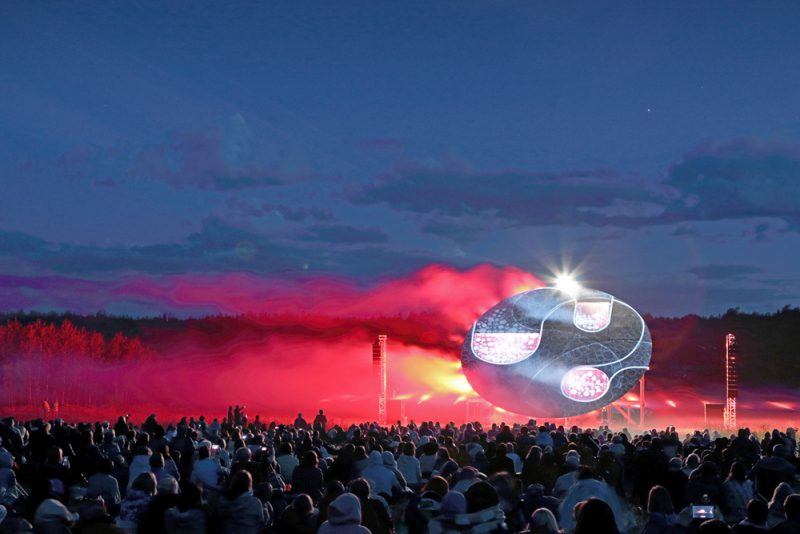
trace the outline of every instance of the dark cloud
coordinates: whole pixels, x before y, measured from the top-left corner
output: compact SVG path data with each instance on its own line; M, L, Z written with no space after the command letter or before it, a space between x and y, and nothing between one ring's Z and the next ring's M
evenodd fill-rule
M380 177L373 183L351 194L350 199L356 204L384 204L396 210L425 214L424 232L443 236L464 243L477 227L468 217L485 217L495 222L504 221L510 226L576 225L607 226L636 229L644 226L680 224L674 235L695 235L696 230L684 223L730 219L775 218L787 221L793 227L800 225L800 146L740 141L702 146L688 153L656 181L607 170L568 171L559 173L539 173L523 171L483 172L460 168L417 166L401 168ZM763 239L764 228L758 235Z
M587 223L601 225L637 219L640 214L658 210L656 193L648 189L643 181L637 178L604 170L555 173L534 173L519 171L487 173L458 169L416 167L396 171L352 195L351 200L357 204L384 203L394 209L451 218L446 221L429 222L426 227L429 233L441 232L441 236L458 234L461 221L455 218L467 216L503 219L514 225L550 225ZM469 226L474 227L474 222L469 220Z
M759 217L771 217L785 220L794 226L800 223L800 146L786 144L757 142L752 140L738 140L733 142L705 145L689 153L668 170L668 178L664 185L674 190L677 198L668 205L664 215L655 220L662 221L741 219Z
M104 247L50 242L22 233L0 232L0 268L7 274L69 274L94 278L136 272L158 274L198 272L216 273L235 272L303 274L307 272L324 272L342 275L375 277L390 274L404 274L435 261L435 257L418 252L394 249L386 245L387 237L381 230L374 227L360 228L343 225L319 225L310 227L299 239L280 238L232 225L216 217L209 217L203 221L201 228L182 241L143 246L119 246Z

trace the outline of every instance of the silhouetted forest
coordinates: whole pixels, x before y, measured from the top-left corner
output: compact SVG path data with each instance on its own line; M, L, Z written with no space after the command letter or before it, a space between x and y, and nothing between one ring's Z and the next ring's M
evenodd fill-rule
M4 369L2 385L8 395L33 399L47 397L82 402L91 401L91 388L84 387L77 362L90 361L111 366L152 358L169 359L197 350L208 356L232 354L222 348L261 346L271 336L340 340L366 345L378 333L387 334L393 342L439 350L458 358L463 326L446 323L434 314L414 314L394 317L350 318L297 314L218 316L190 319L178 319L171 317L131 318L99 314L85 316L68 314L13 313L0 315L0 361ZM677 318L644 317L653 337L654 349L649 378L662 387L685 387L702 388L709 384L718 386L724 382L724 338L729 331L736 335L739 352L740 387L769 387L800 388L800 308L786 307L772 314L744 313L735 309L715 317L688 316ZM115 384L107 384L105 389L113 389Z

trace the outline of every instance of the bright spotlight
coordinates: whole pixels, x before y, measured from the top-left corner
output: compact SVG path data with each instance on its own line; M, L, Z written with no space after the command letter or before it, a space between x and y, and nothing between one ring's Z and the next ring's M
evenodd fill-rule
M555 287L559 290L572 295L578 291L580 287L579 285L572 276L564 274L557 276L555 283Z

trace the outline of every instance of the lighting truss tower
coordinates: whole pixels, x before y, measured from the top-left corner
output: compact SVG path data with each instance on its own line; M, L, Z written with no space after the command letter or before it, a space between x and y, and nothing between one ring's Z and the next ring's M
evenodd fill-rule
M385 426L387 422L386 404L387 400L387 348L386 350L387 339L387 335L379 335L374 342L372 348L373 375L376 387L378 398L378 423Z
M726 355L726 395L725 418L726 429L737 429L736 412L736 400L738 396L738 385L736 363L738 350L734 334L730 333L726 335L725 345Z

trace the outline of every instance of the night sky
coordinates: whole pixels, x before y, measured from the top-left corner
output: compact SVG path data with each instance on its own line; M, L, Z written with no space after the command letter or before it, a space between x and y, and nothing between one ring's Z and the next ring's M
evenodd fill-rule
M526 271L545 281L567 269L591 287L612 293L643 311L659 315L718 314L732 307L761 313L800 303L800 3L794 2L273 2L70 2L7 0L0 3L0 310L106 311L130 314L218 312L212 295L196 307L175 307L170 288L199 280L217 291L232 279L273 287L325 279L360 288L407 277L432 263L466 269L485 263ZM159 292L118 291L122 287L161 287Z

